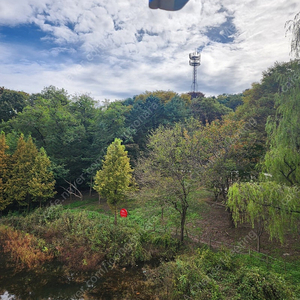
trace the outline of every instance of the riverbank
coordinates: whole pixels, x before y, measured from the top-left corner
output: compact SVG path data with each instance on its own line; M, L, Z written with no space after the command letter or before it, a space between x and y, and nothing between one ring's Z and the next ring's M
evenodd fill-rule
M22 216L11 215L1 219L0 230L2 249L5 253L1 261L0 294L8 293L17 296L11 299L132 299L179 299L296 299L300 294L300 265L298 260L293 258L293 265L280 263L280 254L277 261L267 262L258 254L247 255L249 249L255 247L255 233L249 228L241 230L240 235L236 235L231 247L223 248L220 243L219 251L210 250L197 239L206 239L205 233L210 229L203 225L209 218L213 224L213 229L219 232L222 218L214 212L206 201L207 193L200 192L191 199L191 209L188 217L186 243L180 246L176 232L178 225L178 219L171 208L165 208L162 219L161 209L149 203L140 203L134 200L125 203L130 215L126 218L119 218L117 226L113 225L113 217L105 202L100 203L93 198L82 201L67 202L64 206L57 205L44 209L38 209L28 215ZM225 230L224 236L231 236L231 231ZM220 239L224 246L226 241Z

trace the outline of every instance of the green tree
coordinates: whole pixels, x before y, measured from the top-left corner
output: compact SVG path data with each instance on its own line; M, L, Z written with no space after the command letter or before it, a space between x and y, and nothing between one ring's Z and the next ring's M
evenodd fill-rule
M264 166L265 164L265 172L272 174L272 179L279 183L286 184L291 186L296 185L300 186L300 126L299 128L300 118L300 67L298 61L287 63L285 74L278 74L278 78L281 88L281 93L277 94L275 99L276 115L268 118L266 129L268 134L268 139L270 148L265 157Z
M200 120L204 126L208 121L209 124L213 121L217 119L221 119L223 115L225 115L233 111L231 109L220 103L213 97L211 98L196 98L192 100L191 107L192 116L196 119Z
M7 178L8 165L8 161L9 157L6 153L6 151L9 147L7 146L6 141L5 134L1 132L0 139L0 212L2 212L12 201L8 198L6 197L4 192Z
M153 191L154 188L161 193L161 199L173 206L180 215L181 232L180 241L183 242L185 225L189 203L189 196L194 187L196 177L192 177L195 170L194 165L191 159L193 156L191 152L192 148L187 130L181 124L177 124L172 128L165 128L161 126L150 135L147 147L149 152L149 156L140 160L139 168L138 172L139 176L138 181L144 189L149 189Z
M0 88L0 121L2 120L6 122L7 121L14 117L20 112L22 112L22 111L27 104L27 100L29 97L29 95L23 92L19 92L2 88Z
M53 197L57 193L54 191L55 183L53 172L50 169L51 162L43 148L41 148L38 154L35 158L34 164L31 173L31 179L28 183L29 189L29 193L31 196L33 201L38 201L41 208L41 203Z
M18 113L17 117L10 120L3 129L7 133L14 131L19 134L22 133L26 136L31 135L39 148L44 147L52 162L56 179L61 179L61 177L66 177L68 173L75 177L80 175L83 170L78 170L77 166L81 164L83 154L79 151L85 148L86 142L86 130L78 116L79 112L74 109L71 105L71 101L65 91L51 86L46 88L39 94L34 96L31 105L26 106L22 112ZM61 180L61 183L65 182Z
M276 111L276 116L270 114L266 127L269 148L262 164L265 173L261 175L258 183L242 183L233 185L229 190L228 205L233 212L233 218L242 222L250 221L257 230L263 228L267 230L271 236L279 239L283 241L284 233L290 229L295 227L300 216L299 187L300 183L300 132L299 128L300 114L300 87L299 65L297 61L283 64L278 64L273 68L269 70L265 77L270 82L275 82L274 86L278 92L274 95Z
M257 244L257 251L260 251L260 237L264 230L267 230L271 238L276 237L283 243L284 232L289 229L297 230L300 213L299 200L300 192L297 187L291 187L284 185L280 185L275 182L269 181L264 182L256 183L236 183L230 187L228 195L228 206L232 212L232 216L236 224L246 222L250 222L256 231L258 237Z
M217 101L221 104L225 105L226 107L230 108L234 111L235 111L237 107L243 104L242 95L243 94L222 94L217 97Z
M30 136L26 142L23 135L21 135L18 142L17 148L15 152L11 158L11 165L8 179L5 191L10 201L16 201L21 206L27 206L27 211L29 211L31 202L30 190L29 183L32 178L32 170L35 163L35 159L38 155L38 151L36 147L33 142Z
M116 138L112 144L107 148L107 153L104 158L103 165L102 169L97 172L95 178L94 183L95 181L94 189L102 196L106 198L108 203L110 207L114 213L115 219L115 223L117 226L117 206L120 201L124 200L126 196L126 192L132 189L133 185L133 179L132 174L133 170L130 165L130 160L125 150L125 146L121 144L122 142L120 139Z

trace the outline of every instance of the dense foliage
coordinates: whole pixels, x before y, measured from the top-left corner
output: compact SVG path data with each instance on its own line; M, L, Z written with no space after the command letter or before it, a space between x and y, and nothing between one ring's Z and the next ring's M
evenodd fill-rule
M105 259L110 267L132 265L139 261L148 261L152 258L163 258L172 260L147 271L150 275L147 281L148 287L155 288L162 299L294 299L293 290L279 274L254 266L248 266L233 257L225 261L226 252L215 253L203 250L176 257L186 246L184 237L189 240L188 231L202 230L191 226L198 217L199 199L196 192L204 188L213 193L220 206L226 206L235 225L246 223L252 226L257 237L257 250L260 251L260 238L264 232L283 242L286 233L298 232L299 228L300 204L299 200L300 170L300 68L299 59L285 63L277 63L263 73L262 80L241 94L206 97L202 94L178 94L172 91L154 91L102 105L87 95L69 96L65 90L51 86L36 94L30 95L0 88L0 131L0 211L5 217L1 218L0 232L2 248L20 268L38 270L56 261L65 272L82 272L96 270ZM78 192L81 198L87 188L94 188L101 196L101 203L108 203L114 212L114 218L100 211L66 210L59 204ZM117 223L117 208L126 201L135 201L141 206L126 219L122 219ZM139 219L154 215L149 224ZM126 244L130 249L116 255ZM215 275L208 271L220 265ZM17 210L25 215L12 215ZM298 16L293 24L298 28ZM206 285L197 286L205 279ZM39 208L28 214L34 206ZM55 192L58 198L53 203Z

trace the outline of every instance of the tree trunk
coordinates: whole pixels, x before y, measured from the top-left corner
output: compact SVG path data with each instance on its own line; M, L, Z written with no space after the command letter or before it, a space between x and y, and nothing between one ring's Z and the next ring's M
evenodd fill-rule
M256 232L257 236L257 251L260 252L261 241L261 237L264 231L264 225L263 220L259 220L257 223L257 228Z
M101 203L101 198L100 194L98 194L99 206Z
M186 209L184 208L181 215L181 231L180 242L183 243L184 237L184 231L186 216Z
M163 222L164 219L164 207L162 207L161 218Z
M70 201L72 201L72 195L70 191L69 194ZM71 182L69 185L69 191L73 190L72 189Z
M232 209L228 208L229 214L229 220L231 228L235 228L235 224L233 219L233 215L231 210Z
M90 198L91 197L92 191L92 190L93 176L92 178L91 176L90 188L89 193ZM100 205L100 200L99 203Z
M114 224L117 225L117 208L115 205L115 215Z
M27 213L31 212L30 211L31 201L31 197L27 195L28 196L26 196L28 200L27 201L28 204L27 209Z

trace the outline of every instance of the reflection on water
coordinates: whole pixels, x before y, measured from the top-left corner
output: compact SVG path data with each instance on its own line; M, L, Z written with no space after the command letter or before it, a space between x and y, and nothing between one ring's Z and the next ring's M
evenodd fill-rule
M49 266L43 270L43 273L29 272L22 271L16 272L14 268L8 265L2 253L0 253L0 300L7 300L76 300L96 300L145 299L149 300L153 297L148 296L144 286L145 278L141 269L142 265L134 268L118 269L111 270L99 279L93 289L88 288L86 282L94 274L87 274L83 277L73 273L72 278L64 276L59 267ZM86 293L80 298L74 297L76 293L83 287Z

